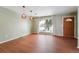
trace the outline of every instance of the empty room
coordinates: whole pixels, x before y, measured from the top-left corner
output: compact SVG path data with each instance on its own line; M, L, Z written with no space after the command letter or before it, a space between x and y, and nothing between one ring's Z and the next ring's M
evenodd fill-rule
M78 30L79 23L79 19L78 21L79 17L78 16L79 12L79 8L76 6L0 6L0 53L79 53L79 28Z

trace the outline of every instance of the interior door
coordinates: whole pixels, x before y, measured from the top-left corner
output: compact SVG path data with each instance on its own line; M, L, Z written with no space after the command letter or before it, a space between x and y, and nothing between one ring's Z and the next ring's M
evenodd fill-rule
M67 37L74 37L74 17L64 17L64 36Z

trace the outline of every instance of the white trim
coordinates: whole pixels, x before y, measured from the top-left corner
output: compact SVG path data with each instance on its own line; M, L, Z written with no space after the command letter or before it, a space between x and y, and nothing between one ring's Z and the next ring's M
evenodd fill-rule
M78 40L79 38L77 36L77 48L79 48L79 44Z
M28 35L31 35L29 34L24 34L24 35L13 38L11 38L7 40L0 42L0 44L13 40L14 40L21 37Z

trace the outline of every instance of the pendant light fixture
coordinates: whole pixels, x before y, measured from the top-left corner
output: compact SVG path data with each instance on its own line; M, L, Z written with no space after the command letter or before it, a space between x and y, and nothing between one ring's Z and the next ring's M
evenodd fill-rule
M27 15L26 14L26 7L24 6L22 6L22 12L21 17L22 19L26 19Z
M26 19L27 17L31 20L34 18L32 16L28 16L26 13L26 7L24 6L22 6L22 10L21 13L22 11L21 15L21 19ZM30 11L31 15L33 11L31 9Z

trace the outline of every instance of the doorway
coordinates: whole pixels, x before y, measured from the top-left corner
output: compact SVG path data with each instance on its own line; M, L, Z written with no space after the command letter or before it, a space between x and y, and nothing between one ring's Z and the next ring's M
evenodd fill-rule
M64 37L70 37L74 38L74 16L70 16L68 17L64 17L64 29L63 27L64 31Z

